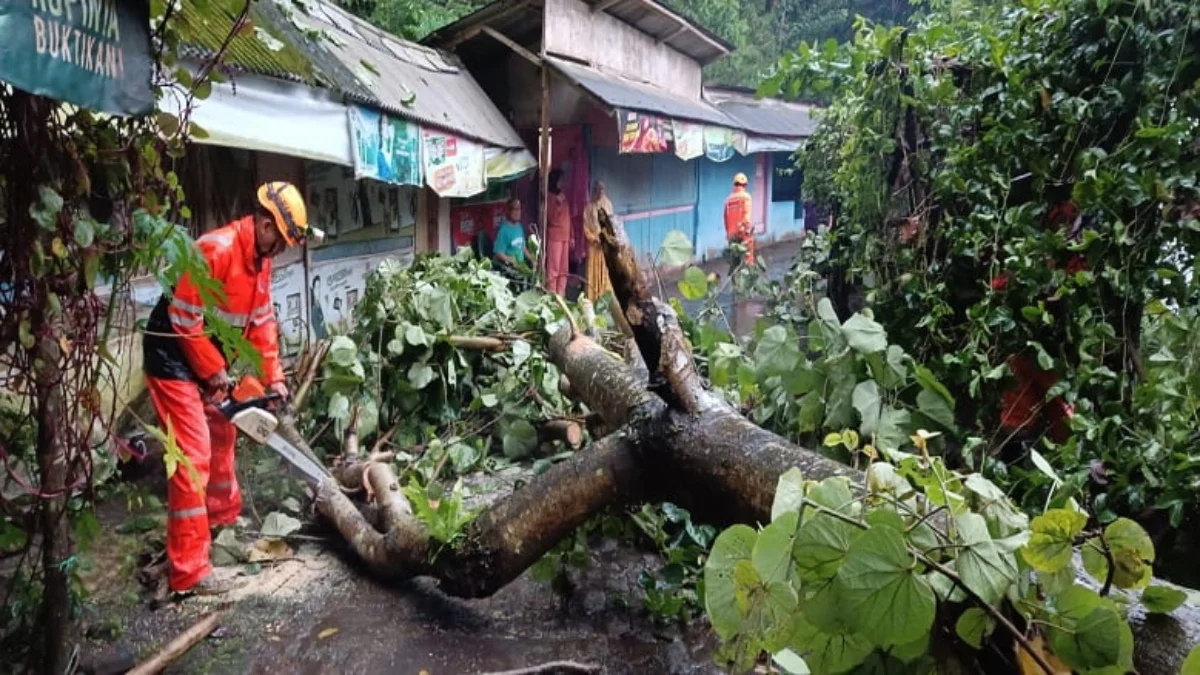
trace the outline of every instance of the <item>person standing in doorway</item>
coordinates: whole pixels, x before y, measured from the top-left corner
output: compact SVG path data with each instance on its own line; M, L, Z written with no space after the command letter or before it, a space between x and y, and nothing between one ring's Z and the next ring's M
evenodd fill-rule
M569 255L572 242L571 217L569 201L562 188L563 172L559 169L553 169L548 176L549 190L547 209L547 228L546 239L547 261L547 287L553 292L561 296L565 295L569 269Z
M724 209L724 220L727 242L731 245L738 241L747 249L743 259L740 255L731 255L731 273L742 264L755 265L755 247L753 227L751 219L752 207L752 199L747 187L748 179L744 173L737 173L733 180L733 191L726 199Z
M496 232L492 255L502 273L511 278L515 278L518 268L524 266L529 255L526 243L526 237L524 228L521 223L522 211L522 205L519 199L513 198L508 201L505 216L500 219Z
M591 198L584 211L583 229L588 245L588 251L586 261L587 287L587 298L593 302L611 289L611 285L603 249L600 242L600 212L606 213L610 219L615 218L613 206L607 195L604 183L597 180L593 186Z

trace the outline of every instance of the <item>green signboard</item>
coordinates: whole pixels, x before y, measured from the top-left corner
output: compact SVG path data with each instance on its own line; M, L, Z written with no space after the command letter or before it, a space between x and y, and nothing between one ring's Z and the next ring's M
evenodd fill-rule
M151 84L148 3L143 0L0 0L0 79L28 92L65 101L86 108L121 115L144 114L154 109L155 97Z

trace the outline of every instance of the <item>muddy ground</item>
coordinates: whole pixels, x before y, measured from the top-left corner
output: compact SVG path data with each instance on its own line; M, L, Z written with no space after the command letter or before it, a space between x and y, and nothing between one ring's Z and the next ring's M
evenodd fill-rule
M371 580L334 538L306 527L307 539L290 541L294 552L281 561L218 568L218 574L243 578L248 584L220 600L196 597L154 609L151 594L134 579L138 558L161 543L161 506L127 497L109 499L100 509L101 533L90 550L91 564L83 576L94 601L83 622L86 636L80 645L80 664L95 672L115 672L150 655L209 612L231 602L219 629L170 668L167 673L382 673L442 675L495 672L560 660L597 664L606 673L716 673L711 657L716 642L704 624L688 627L656 625L642 608L638 574L661 564L657 555L609 539L594 542L590 566L570 571L575 590L568 598L559 595L546 583L534 581L528 573L489 599L467 601L444 596L428 578L391 588ZM485 479L474 486L476 497L489 500L511 488L512 480ZM162 493L153 482L137 494ZM247 516L254 527L248 499Z

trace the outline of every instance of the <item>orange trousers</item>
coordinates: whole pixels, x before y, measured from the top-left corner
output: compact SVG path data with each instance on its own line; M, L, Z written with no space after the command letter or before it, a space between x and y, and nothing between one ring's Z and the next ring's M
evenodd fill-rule
M570 246L569 233L561 233L551 230L548 237L547 248L547 286L550 291L561 296L565 295L569 271L569 252Z
M168 483L167 555L169 563L169 583L173 591L185 591L212 573L210 527L233 524L237 519L242 509L242 498L236 478L234 450L237 429L213 407L202 399L199 388L194 382L146 377L149 393L164 431L169 420L179 448L194 467L198 484L189 469L181 463Z

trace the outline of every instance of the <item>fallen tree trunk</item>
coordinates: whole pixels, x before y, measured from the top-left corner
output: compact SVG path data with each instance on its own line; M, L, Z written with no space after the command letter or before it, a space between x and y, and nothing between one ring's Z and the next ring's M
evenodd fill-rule
M348 489L367 487L375 503L374 522L363 515L333 478L317 487L317 507L377 575L398 580L426 574L436 578L445 592L463 597L486 597L513 580L557 543L605 507L653 498L684 503L715 522L766 523L780 475L796 466L811 480L843 475L862 491L865 474L756 426L706 389L672 309L651 295L627 244L617 239L604 216L602 238L617 301L626 321L620 322L645 364L618 359L574 326L565 326L550 340L550 357L569 382L568 389L610 428L617 430L531 481L527 486L491 505L448 542L433 539L413 514L388 465L358 458L356 441L337 474ZM1183 606L1170 617L1149 617L1135 600L1131 612L1137 646L1137 664L1142 673L1177 672L1190 647L1200 640L1200 609Z

